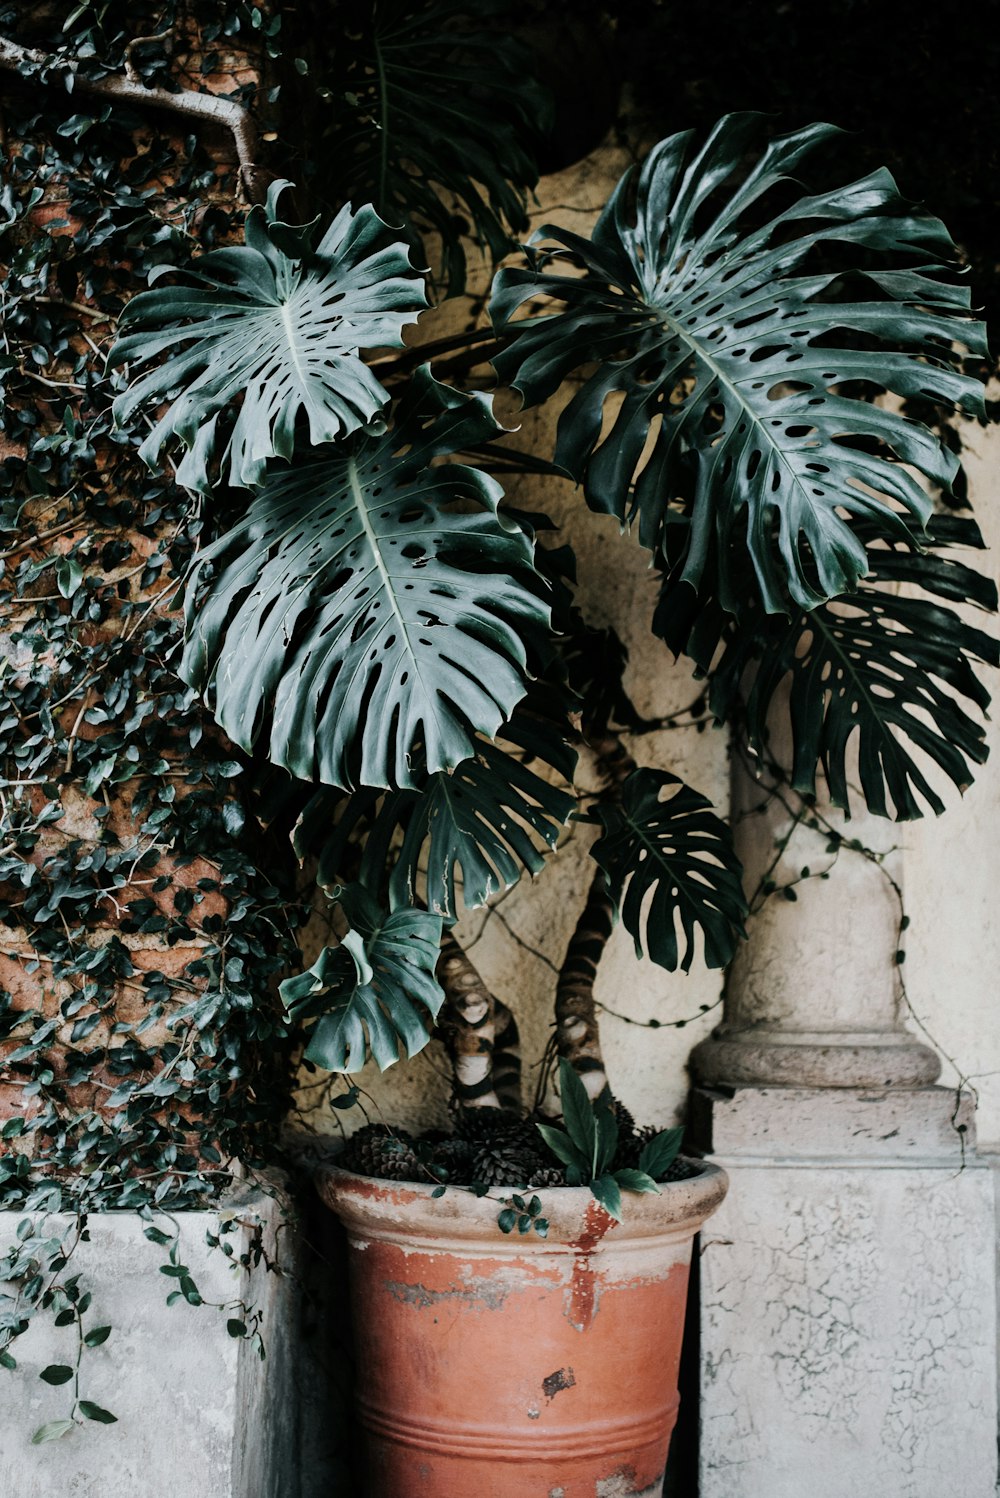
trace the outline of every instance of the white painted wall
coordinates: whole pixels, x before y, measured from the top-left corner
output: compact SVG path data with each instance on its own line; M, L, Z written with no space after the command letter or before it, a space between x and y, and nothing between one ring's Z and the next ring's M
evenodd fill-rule
M84 1328L111 1325L110 1339L82 1356L80 1395L116 1414L116 1424L85 1422L59 1440L33 1446L30 1436L42 1424L66 1418L72 1405L72 1383L53 1388L37 1376L47 1364L74 1364L76 1328L54 1328L51 1314L37 1313L29 1329L14 1347L19 1369L5 1374L0 1409L0 1493L6 1498L142 1498L153 1494L179 1498L301 1498L312 1491L301 1475L304 1442L298 1421L307 1375L318 1381L300 1334L299 1281L291 1272L298 1244L274 1196L250 1190L223 1208L177 1214L181 1256L205 1302L199 1307L165 1301L178 1282L157 1272L167 1261L166 1250L145 1240L142 1221L132 1212L100 1213L89 1218L89 1239L76 1249L71 1267L93 1299ZM218 1234L221 1213L236 1217L241 1226L229 1235L236 1259L250 1251L253 1226L262 1224L268 1258L284 1272L270 1272L262 1262L243 1270L206 1243L206 1232ZM258 1309L267 1356L262 1362L248 1341L228 1335L226 1317L242 1315L237 1302ZM12 1241L22 1213L1 1212L0 1246ZM69 1219L54 1215L47 1220L53 1236L67 1228Z
M988 732L993 756L980 771L974 786L962 798L951 788L946 815L907 826L903 838L905 899L912 923L906 938L905 984L914 1016L945 1059L941 1082L953 1085L966 1078L979 1096L977 1127L981 1147L1000 1150L1000 885L1000 712L996 710ZM997 577L1000 570L1000 426L984 429L972 422L961 423L972 503L990 552L970 554L969 563ZM1000 694L1000 682L993 680L993 694ZM985 626L996 633L995 620Z

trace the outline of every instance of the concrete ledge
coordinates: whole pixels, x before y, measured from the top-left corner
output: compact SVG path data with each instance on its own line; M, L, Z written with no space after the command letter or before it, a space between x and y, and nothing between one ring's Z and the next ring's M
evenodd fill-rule
M723 1163L730 1158L779 1161L834 1159L873 1164L885 1159L898 1168L908 1160L946 1162L958 1169L975 1165L975 1115L972 1097L939 1087L830 1089L737 1086L716 1090L700 1088L692 1092L690 1125L694 1145L706 1153L718 1156Z
M55 1328L50 1314L40 1313L15 1348L18 1370L0 1372L0 1494L28 1498L70 1494L75 1498L301 1498L296 1385L296 1276L268 1271L263 1262L248 1271L234 1268L220 1250L206 1244L206 1231L217 1231L220 1213L216 1210L177 1213L182 1256L205 1302L241 1300L263 1311L264 1362L248 1341L227 1334L227 1314L208 1305L164 1304L177 1281L159 1273L167 1252L144 1238L142 1221L128 1211L90 1217L90 1241L79 1244L67 1273L78 1273L94 1299L85 1324L113 1326L108 1342L83 1354L80 1394L116 1414L113 1426L89 1422L57 1441L33 1447L30 1436L41 1424L67 1416L72 1400L72 1384L52 1388L37 1376L48 1363L74 1363L75 1328ZM269 1195L255 1191L226 1203L223 1212L237 1215L241 1224L228 1236L238 1257L252 1246L254 1223L262 1223L269 1258L280 1240L283 1269L288 1269L295 1236L285 1227L278 1235L281 1211ZM0 1213L0 1251L5 1251L24 1213Z

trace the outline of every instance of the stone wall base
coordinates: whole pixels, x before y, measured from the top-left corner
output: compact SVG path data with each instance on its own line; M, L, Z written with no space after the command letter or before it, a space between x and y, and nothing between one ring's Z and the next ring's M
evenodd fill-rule
M994 1172L974 1152L970 1117L955 1114L955 1094L939 1087L875 1091L739 1088L729 1092L703 1092L696 1102L705 1144L731 1175L730 1195L702 1234L700 1498L837 1498L866 1493L888 1498L995 1497L997 1478L997 1341Z
M234 1270L222 1253L206 1244L206 1230L217 1231L219 1211L179 1212L180 1254L206 1304L164 1303L177 1281L160 1273L167 1252L143 1237L143 1223L129 1211L91 1216L89 1238L74 1252L72 1271L93 1297L86 1326L112 1325L112 1334L102 1346L84 1353L80 1393L118 1416L115 1425L87 1422L59 1440L33 1446L31 1434L44 1423L65 1417L72 1402L72 1383L52 1388L37 1376L46 1365L74 1363L75 1328L54 1328L50 1314L40 1314L15 1348L18 1369L0 1372L0 1494L28 1498L51 1498L58 1493L86 1498L304 1498L299 1423L298 1275L293 1272L294 1237L271 1196L253 1191L225 1205L241 1224L228 1237L238 1257L251 1246L254 1223L263 1223L265 1248L285 1272L270 1272L262 1262L249 1270ZM246 1339L230 1337L226 1322L239 1311L218 1311L208 1304L236 1299L263 1311L264 1361ZM0 1251L6 1250L23 1213L0 1213Z

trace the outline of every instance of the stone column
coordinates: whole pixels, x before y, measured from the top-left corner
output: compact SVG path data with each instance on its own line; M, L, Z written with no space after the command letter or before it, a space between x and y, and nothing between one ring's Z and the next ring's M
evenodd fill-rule
M778 889L751 914L747 935L728 975L723 1024L691 1054L694 1077L708 1085L911 1086L935 1082L941 1069L938 1055L905 1028L896 973L900 906L889 876L902 887L897 825L869 815L862 806L848 823L837 809L816 808L848 842L853 840L884 855L881 867L847 846L837 854L827 838L796 819L796 797L782 794L765 772L758 781L736 760L733 773L732 804L737 850L744 864L747 891L752 895L768 879Z
M997 1476L996 1272L993 1171L976 1157L970 1101L933 1084L939 1070L938 1055L905 1027L899 980L900 906L886 872L901 886L898 827L863 815L848 823L828 813L837 830L884 854L882 866L845 847L834 862L835 845L795 822L792 796L784 806L740 770L734 796L738 843L751 892L765 879L779 887L750 920L749 938L728 976L723 1023L691 1056L696 1081L691 1120L697 1142L731 1173L731 1194L705 1231L700 1262L701 1346L700 1498L841 1498L876 1491L888 1498L995 1497ZM779 893L792 880L793 900Z

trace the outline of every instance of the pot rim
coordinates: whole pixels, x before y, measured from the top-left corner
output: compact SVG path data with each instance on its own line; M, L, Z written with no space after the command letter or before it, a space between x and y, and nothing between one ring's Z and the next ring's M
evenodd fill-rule
M352 1241L359 1245L374 1238L424 1249L448 1249L457 1244L478 1244L492 1256L517 1256L564 1252L567 1246L596 1253L626 1242L632 1245L688 1241L721 1203L728 1188L728 1176L717 1164L698 1160L699 1173L684 1180L660 1183L659 1194L623 1193L624 1221L619 1224L602 1208L587 1187L528 1188L518 1195L538 1197L550 1230L544 1239L535 1233L501 1233L497 1221L499 1211L509 1205L513 1189L497 1188L489 1196L477 1197L466 1187L451 1186L439 1197L432 1196L438 1185L432 1182L396 1182L361 1175L327 1162L315 1167L315 1182L321 1198L343 1222Z

